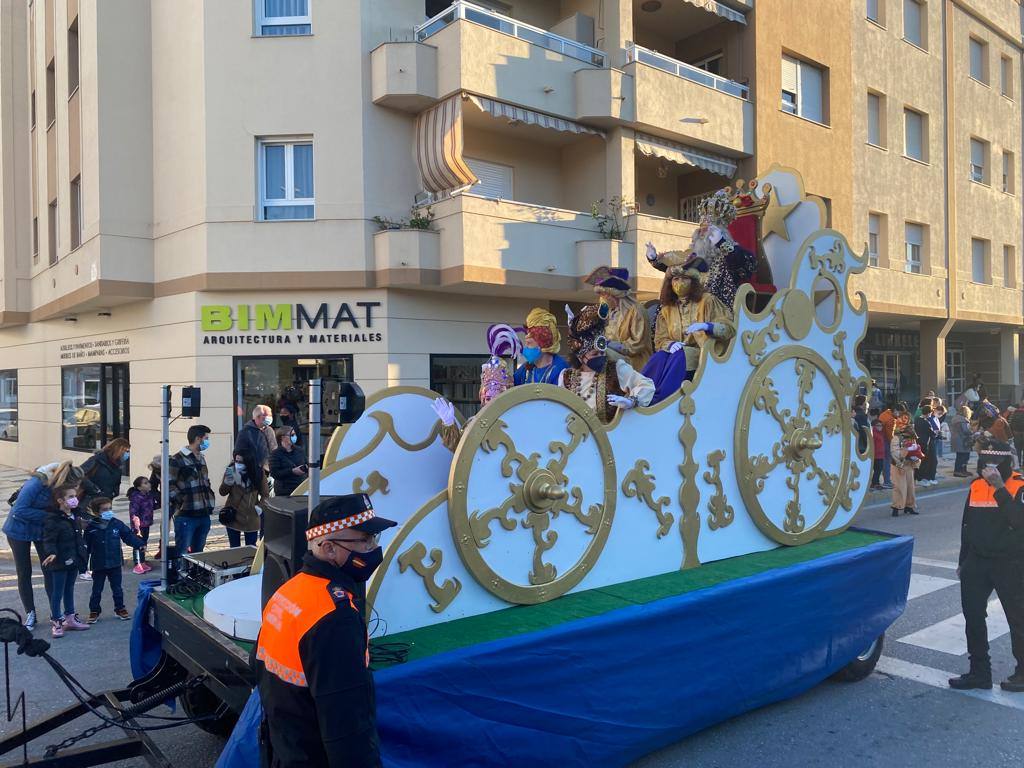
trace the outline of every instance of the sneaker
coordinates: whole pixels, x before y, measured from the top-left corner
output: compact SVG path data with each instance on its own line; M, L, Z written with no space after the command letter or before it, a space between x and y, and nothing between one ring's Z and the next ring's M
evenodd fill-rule
M1000 687L1004 690L1010 692L1024 693L1024 670L1018 671L1000 684Z
M88 624L82 622L77 613L66 614L64 618L64 629L71 631L78 631L87 630L90 628Z
M115 609L114 614L120 619L124 621L130 620L131 616L127 610L124 607Z
M92 581L92 576L91 571L87 571L79 575L80 580L88 581Z
M132 572L139 575L144 574L147 570L144 565L138 563L132 570Z
M89 615L86 622L90 625L95 624L98 620L100 616L100 611L90 611Z
M37 623L37 618L35 610L30 610L27 615L24 622L24 627L29 630L33 630Z
M53 619L51 622L51 636L54 638L59 638L64 636L64 623L62 619Z
M985 673L972 671L948 680L949 687L960 690L967 690L978 689L987 690L992 688L991 673Z
M144 570L144 572L149 572L153 570L152 566L151 566L146 562L141 563L141 565Z
M884 483L883 482L882 488L885 490L890 490L894 487L892 483L888 482Z

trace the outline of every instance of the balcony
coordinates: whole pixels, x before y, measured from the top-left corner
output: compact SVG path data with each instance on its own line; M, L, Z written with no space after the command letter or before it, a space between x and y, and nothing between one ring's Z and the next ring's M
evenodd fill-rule
M749 99L749 90L747 86L719 76L700 68L676 60L633 43L626 49L630 62L637 61L662 70L674 75L744 100Z

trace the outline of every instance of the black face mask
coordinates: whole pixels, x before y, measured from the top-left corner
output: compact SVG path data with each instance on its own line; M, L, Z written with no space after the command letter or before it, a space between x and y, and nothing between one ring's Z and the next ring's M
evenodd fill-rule
M605 370L607 358L604 356L599 357L593 357L586 361L585 365L596 373L601 373Z
M350 551L349 555L344 564L339 567L356 582L366 582L383 561L383 548L379 546L367 552L360 552Z

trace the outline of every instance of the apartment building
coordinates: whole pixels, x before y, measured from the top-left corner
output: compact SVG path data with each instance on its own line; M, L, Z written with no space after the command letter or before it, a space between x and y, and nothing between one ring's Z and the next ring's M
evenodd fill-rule
M28 0L0 4L0 303L0 463L29 466L60 457L76 459L115 436L129 435L134 473L158 450L160 384L202 386L204 422L214 430L211 461L218 463L254 404L302 400L305 382L319 374L355 378L369 394L392 384L432 387L472 414L487 325L522 322L531 306L588 300L582 278L601 263L627 266L644 298L656 295L661 279L641 255L646 240L665 250L689 244L701 196L776 162L797 167L834 225L868 247L869 212L886 215L886 258L865 278L875 330L919 336L916 362L900 363L899 377L927 379L926 344L952 351L961 333L983 337L986 345L965 345L965 366L988 372L971 354L1015 354L1021 285L1003 288L1002 247L1021 250L1016 192L1001 192L1002 152L1020 164L1020 98L999 91L1006 56L1013 90L1020 87L1020 48L1013 40L1015 0L931 0L921 6L929 21L926 45L904 43L899 24L868 20L861 0L815 3L815 24L793 24L807 8L798 0L181 0ZM868 91L885 95L887 126L899 126L904 105L926 118L928 156L905 160L902 129L889 128L887 144L866 142ZM952 220L960 242L985 241L988 284L972 284L970 255L950 278L943 247ZM924 224L921 274L906 272L900 259L905 221ZM604 238L591 212L617 198L637 208ZM984 42L990 83L952 80L977 55L966 39ZM944 122L948 105L966 133L952 144L964 163L948 162ZM985 201L1016 211L1016 224L985 215L974 229L965 224ZM966 179L971 138L988 143L980 182ZM912 55L927 57L895 73L876 59ZM978 103L1004 112L972 118ZM431 220L408 220L427 201ZM877 0L897 17L897 0ZM875 370L871 334L864 353Z

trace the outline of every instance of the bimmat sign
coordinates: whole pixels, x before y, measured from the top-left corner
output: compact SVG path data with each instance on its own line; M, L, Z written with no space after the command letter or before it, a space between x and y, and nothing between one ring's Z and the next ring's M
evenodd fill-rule
M240 344L296 343L326 344L382 342L382 333L373 331L376 310L382 303L374 301L361 301L353 303L307 305L303 304L201 305L201 327L203 345Z

